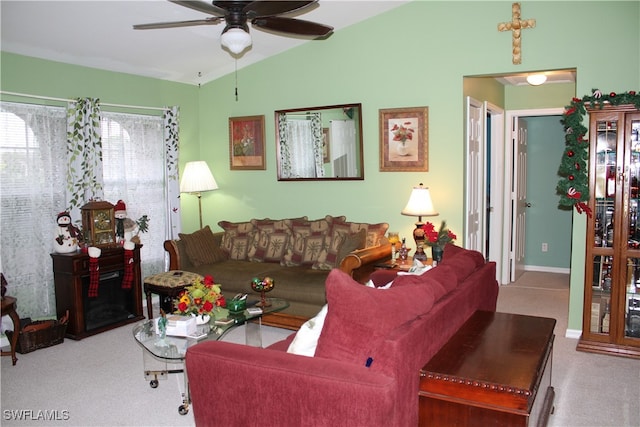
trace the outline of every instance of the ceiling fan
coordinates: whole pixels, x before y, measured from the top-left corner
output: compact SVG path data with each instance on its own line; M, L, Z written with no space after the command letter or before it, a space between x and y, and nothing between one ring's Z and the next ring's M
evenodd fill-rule
M296 1L212 1L211 4L200 1L187 1L169 0L170 2L214 16L202 19L182 21L133 25L133 28L137 30L171 28L202 25L215 25L224 20L226 24L221 36L221 44L237 56L252 44L247 21L251 22L252 26L261 29L293 35L319 37L328 35L333 31L333 27L304 20L282 17L277 15L304 10L316 4L319 0Z

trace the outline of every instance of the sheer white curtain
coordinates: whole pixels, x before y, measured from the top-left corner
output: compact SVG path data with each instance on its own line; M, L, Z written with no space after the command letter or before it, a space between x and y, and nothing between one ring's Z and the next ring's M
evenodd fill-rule
M150 219L148 232L139 234L143 246L141 253L142 277L164 271L164 254L163 243L166 237L165 231L167 230L165 168L165 150L163 150L163 117L103 112L101 122L103 160L104 199L114 204L119 200L125 201L127 216L135 221L146 214Z
M307 148L313 146L313 135L311 129L311 122L307 120L287 120L287 141L289 141L289 151L291 159L291 178L310 177L316 177L315 158L313 151Z
M101 174L93 174L91 192L94 196L104 188L104 199L115 204L120 198L126 202L128 216L135 220L146 214L150 218L149 231L140 235L143 245L141 253L143 276L165 270L165 253L162 245L164 240L179 231L178 186L178 108L165 109L162 116L102 113L103 119L95 123L99 110L99 105L90 100L86 108L75 109L76 103L71 103L69 108L0 102L0 268L9 282L9 294L18 298L20 316L37 318L56 315L55 292L50 254L53 250L57 213L85 204L86 187L73 185L73 191L69 192L68 183L82 181L82 171L77 171L69 181L72 156L68 157L68 147L76 147L71 150L95 150L99 166L91 169ZM79 122L82 114L88 114L89 133L68 131L67 122L68 114L71 123ZM80 222L80 214L71 214L74 222ZM85 142L90 139L91 143L80 148L79 140ZM77 105L85 105L79 99Z
M355 123L353 120L331 120L330 125L331 157L334 172L334 176L351 177L357 176L356 134Z
M51 256L55 232L57 213L67 209L66 193L67 158L66 145L66 108L4 102L0 102L0 268L9 282L8 294L18 298L20 317L37 317L55 315L56 309Z
M309 114L309 119L283 119L283 114L280 119L280 139L282 162L286 167L282 169L283 178L315 178L324 176L322 145L323 140L321 118L319 113Z

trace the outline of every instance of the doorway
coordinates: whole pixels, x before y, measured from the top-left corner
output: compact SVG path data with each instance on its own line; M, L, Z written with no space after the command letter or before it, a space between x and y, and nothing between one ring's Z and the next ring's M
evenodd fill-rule
M495 90L496 81L505 84L523 76L498 75L494 76L465 76L464 95L479 95L482 101L467 97L466 125L465 204L465 246L482 252L488 260L496 262L498 281L502 284L511 283L515 278L516 264L516 250L520 247L521 263L520 270L529 269L522 258L522 250L525 246L526 233L521 242L514 240L518 223L515 217L518 190L514 186L518 172L517 159L513 136L519 122L524 122L526 117L555 116L554 120L560 121L564 108L517 109L505 111L497 105L509 104L505 89ZM524 170L525 178L531 178L534 182L543 174L547 177L555 177L557 170L555 153L552 158L545 159L544 169ZM550 104L565 105L575 94L575 70L563 70L571 73L572 79L557 101ZM550 88L537 92L530 91L527 97L523 97L529 105L544 105L547 99L537 100L529 94L540 93L549 97ZM519 230L525 229L527 207L523 207ZM570 242L571 230L570 225L562 231L565 241ZM545 208L557 210L557 199L550 203L547 199ZM477 149L470 138L475 130L479 135ZM558 139L558 147L564 148L563 130ZM555 184L550 182L547 186L555 198ZM536 271L556 271L568 269L540 269L533 265ZM474 164L474 157L482 156L478 166ZM511 104L521 105L523 101L519 98ZM527 203L526 194L519 201L523 204ZM570 90L571 96L565 96ZM491 104L488 100L496 102Z

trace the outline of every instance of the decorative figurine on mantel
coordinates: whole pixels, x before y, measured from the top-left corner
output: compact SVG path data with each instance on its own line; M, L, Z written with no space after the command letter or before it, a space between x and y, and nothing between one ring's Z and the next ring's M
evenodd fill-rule
M148 231L148 223L149 219L147 215L144 215L136 221L127 217L126 205L123 200L118 200L114 209L114 215L116 219L116 240L118 244L123 245L124 242L131 241L139 245L140 243L139 233L142 232L144 233Z
M116 242L121 245L126 241L130 240L133 235L132 231L136 226L135 222L131 219L127 218L126 205L123 200L118 200L114 208L114 214L116 221Z
M54 251L58 253L69 253L76 252L78 248L78 243L80 243L82 239L82 235L80 231L76 226L72 224L71 217L68 212L60 212L57 217L57 225L56 236L54 240Z

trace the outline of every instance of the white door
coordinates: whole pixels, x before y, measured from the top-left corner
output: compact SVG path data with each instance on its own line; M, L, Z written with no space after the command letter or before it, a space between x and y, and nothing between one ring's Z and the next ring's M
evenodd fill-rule
M480 251L486 258L485 230L486 182L485 151L485 126L486 108L485 104L470 97L466 98L466 128L465 147L466 159L465 163L466 183L466 192L465 238L465 248Z
M526 198L527 162L527 124L524 118L514 117L512 121L512 130L511 134L513 159L512 157L513 172L512 178L511 198L512 214L511 218L512 232L510 257L511 271L511 281L517 280L524 272L526 212L528 205Z

